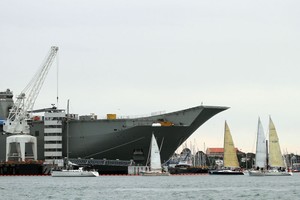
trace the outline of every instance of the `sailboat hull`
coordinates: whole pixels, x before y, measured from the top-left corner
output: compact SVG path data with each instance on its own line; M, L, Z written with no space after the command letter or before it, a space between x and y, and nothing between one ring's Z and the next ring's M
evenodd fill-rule
M51 176L54 177L95 177L99 176L99 173L95 171L91 171L77 170L62 170L58 171L52 171Z
M168 172L155 172L150 171L146 172L141 172L140 175L145 176L170 176L170 173Z
M249 176L264 176L264 173L260 171L250 171L248 172Z
M279 171L274 170L276 171L270 170L272 171L249 171L249 175L252 176L292 176L292 173L291 172L281 171L283 172Z

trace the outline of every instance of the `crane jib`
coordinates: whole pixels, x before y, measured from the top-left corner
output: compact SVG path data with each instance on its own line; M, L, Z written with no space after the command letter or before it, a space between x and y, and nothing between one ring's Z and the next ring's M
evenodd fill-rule
M30 116L29 111L32 111L36 99L40 91L46 77L51 66L58 51L58 47L52 46L44 62L41 67L36 73L32 79L17 98L17 99L14 105L10 110L7 120L4 122L3 129L5 133L14 134L29 134L30 132L29 126L27 122L30 121Z

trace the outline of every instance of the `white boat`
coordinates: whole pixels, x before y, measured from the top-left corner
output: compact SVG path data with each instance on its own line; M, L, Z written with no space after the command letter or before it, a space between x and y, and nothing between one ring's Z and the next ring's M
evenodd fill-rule
M52 177L95 177L99 176L99 174L98 172L93 170L91 171L89 171L83 170L83 167L78 168L80 169L74 170L63 169L61 170L53 170L51 174Z
M240 168L237 157L236 149L234 145L230 130L228 126L226 120L225 122L224 141L224 159L223 157L224 169L214 170L209 171L209 174L216 175L244 175L244 173L238 169L240 169Z
M288 172L287 169L285 162L281 152L280 147L278 136L273 122L270 116L269 121L269 145L268 145L268 141L266 139L260 119L258 119L257 139L256 146L256 147L255 170L249 170L249 175L252 176L291 176L293 172ZM268 148L269 146L269 154L268 152Z
M153 133L152 136L150 147L150 170L148 171L144 171L140 172L141 175L146 176L169 176L170 174L169 172L165 172L162 170L161 163L160 153L157 142Z

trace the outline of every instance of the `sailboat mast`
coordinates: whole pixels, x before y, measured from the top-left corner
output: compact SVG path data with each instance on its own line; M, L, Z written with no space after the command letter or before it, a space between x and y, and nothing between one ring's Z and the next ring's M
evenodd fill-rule
M69 99L67 102L67 159L69 159Z
M268 153L269 155L268 146L268 140L266 140L266 169L270 168L269 167L269 158Z

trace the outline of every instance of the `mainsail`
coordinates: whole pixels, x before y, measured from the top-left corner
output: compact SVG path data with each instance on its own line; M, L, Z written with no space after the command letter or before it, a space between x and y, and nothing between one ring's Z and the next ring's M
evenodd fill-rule
M270 116L269 121L269 165L272 167L285 167L284 161L282 155L280 148L278 136L274 125Z
M258 122L257 136L256 147L256 153L255 166L261 168L267 167L266 166L267 152L267 148L265 135L263 129L260 119L259 117Z
M155 138L154 134L152 134L151 145L151 150L150 155L151 153L150 160L150 165L151 171L160 171L160 173L162 169L161 166L161 162L160 153L157 142Z
M234 146L233 140L228 126L226 121L225 122L224 142L224 167L237 168L239 167L239 165L237 157L236 150Z

